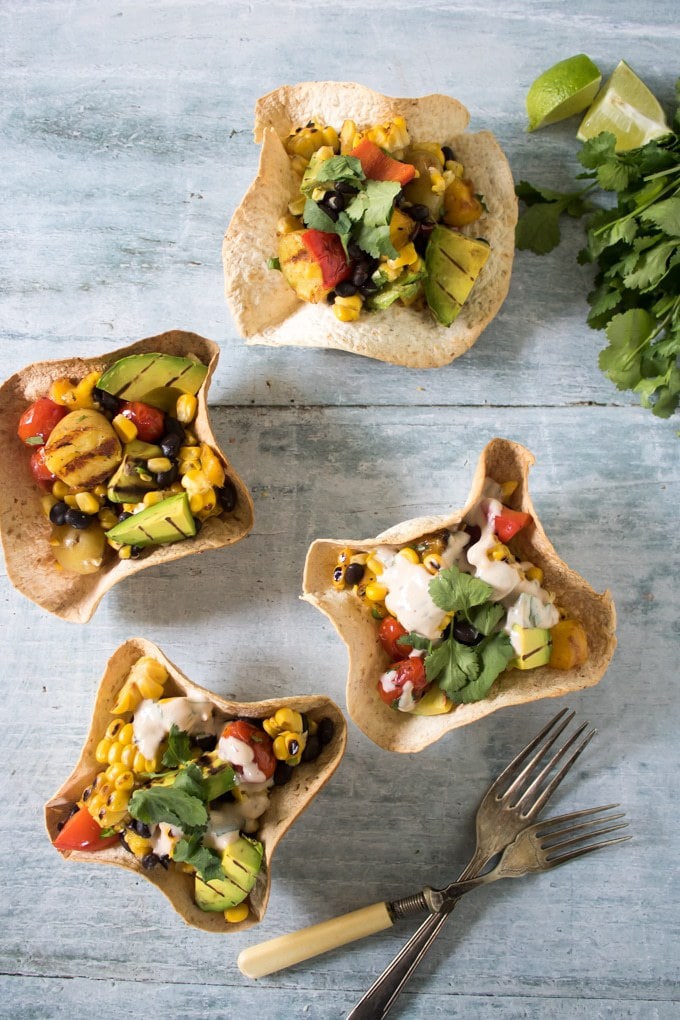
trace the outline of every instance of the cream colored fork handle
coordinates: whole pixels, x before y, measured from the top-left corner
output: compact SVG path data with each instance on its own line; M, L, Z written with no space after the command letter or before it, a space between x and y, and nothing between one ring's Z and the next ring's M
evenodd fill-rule
M393 923L386 903L377 903L352 912L242 950L237 960L238 966L243 974L251 978L258 978L278 971L359 939L391 927Z

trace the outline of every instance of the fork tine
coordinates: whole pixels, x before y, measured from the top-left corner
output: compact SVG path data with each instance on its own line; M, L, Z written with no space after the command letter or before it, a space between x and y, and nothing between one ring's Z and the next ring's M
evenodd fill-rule
M499 801L513 795L543 758L575 716L575 712L565 708L556 715L509 764L498 777L493 786L500 786L505 778L514 775L513 780L502 795L498 796ZM549 739L526 763L519 773L515 775L516 767L522 764L559 721L561 723Z
M544 727L508 764L499 774L494 781L493 788L500 786L506 778L515 773L516 770L539 744L550 731L564 716L570 710L566 707L558 712ZM572 711L568 720L561 728L558 735L562 730L574 716L575 712Z
M619 802L604 805L588 809L584 809L558 816L550 817L534 824L533 828L537 836L549 835L549 829L553 826L596 814L602 812L612 810L620 806Z
M552 868L556 867L568 861L601 849L620 843L628 841L632 839L632 835L627 835L601 841L599 843L575 849L555 858L551 858L547 863L547 867Z
M591 816L589 820L576 824L568 824L562 828L554 828L555 824L569 821L570 815L552 819L552 827L549 829L542 825L537 824L534 829L535 837L542 841L540 845L548 847L551 842L580 831L592 830L592 826L605 824L625 817L625 811L603 816L602 811L608 809L592 809L586 813ZM582 814L578 812L570 817L578 817ZM597 813L599 817L591 817Z
M591 730L584 738L568 759L564 763L532 805L523 813L523 817L530 817L539 813L556 788L560 784L597 732L596 728ZM578 729L548 763L520 799L517 806L527 800L529 796L536 792L541 783L556 764L560 761L575 742L584 732L589 724L586 722Z
M594 838L615 831L629 827L628 821L614 825L604 826L598 829L584 832L569 839L564 839L557 843L546 846L542 845L542 849L546 852L546 856L548 860L552 860L553 852L568 847L577 845L585 840ZM613 818L620 818L624 815L618 815ZM605 819L602 821L608 821L611 819ZM566 836L569 831L565 831Z

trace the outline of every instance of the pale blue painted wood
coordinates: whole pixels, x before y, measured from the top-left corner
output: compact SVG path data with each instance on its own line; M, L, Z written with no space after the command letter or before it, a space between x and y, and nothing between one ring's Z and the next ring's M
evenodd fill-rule
M78 758L100 673L110 652L133 633L155 640L196 682L241 699L325 690L343 704L346 652L326 620L297 599L307 544L320 535L373 534L399 520L463 503L479 450L498 433L526 444L537 456L531 491L558 551L597 588L611 587L619 612L619 648L606 679L569 702L602 731L559 798L560 808L621 799L635 821L635 842L554 874L487 890L467 899L418 974L394 1017L660 1018L675 1016L679 995L675 705L678 487L676 422L659 422L613 388L596 367L602 337L585 326L589 272L575 263L580 228L569 224L562 249L545 259L518 255L510 296L498 318L463 359L437 372L411 372L332 352L244 348L222 301L220 236L257 165L250 120L256 96L285 81L348 77L399 95L447 91L467 102L474 128L492 128L504 144L517 177L565 186L575 171L574 122L528 137L524 131L524 96L533 76L556 60L584 49L608 72L624 56L667 104L672 97L679 37L675 5L523 3L351 3L48 2L6 0L0 11L3 89L0 110L3 161L0 262L0 348L6 375L35 359L97 352L174 326L217 338L223 350L212 392L215 430L255 495L254 534L232 549L148 571L112 592L87 627L67 625L42 613L13 590L1 570L0 611L5 683L0 780L3 888L0 910L1 1015L14 1018L74 1016L93 1008L111 1017L155 1011L166 1016L342 1017L403 943L409 924L253 985L234 966L240 948L294 928L453 875L470 851L473 808L492 774L556 707L546 701L491 717L412 757L389 756L351 726L347 755L337 775L276 851L272 899L263 925L244 936L219 939L186 929L154 889L124 873L61 863L44 836L41 808Z

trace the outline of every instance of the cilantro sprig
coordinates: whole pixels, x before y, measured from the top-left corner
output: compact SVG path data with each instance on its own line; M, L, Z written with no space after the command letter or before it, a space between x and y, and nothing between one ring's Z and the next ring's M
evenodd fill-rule
M454 613L464 618L482 637L478 644L471 646L457 641L451 627L447 636L439 644L412 632L398 640L402 643L426 652L424 663L427 680L436 683L454 703L470 703L483 699L515 653L507 634L495 631L505 614L503 606L490 600L494 590L491 585L462 571L455 565L444 569L430 582L428 590L433 601L444 613Z
M659 417L670 418L680 403L680 152L680 78L676 84L677 106L670 134L631 151L616 153L614 136L606 131L583 144L577 156L585 171L577 176L591 182L580 190L562 193L520 181L515 190L527 208L517 224L516 246L542 255L552 250L560 241L560 218L565 214L577 217L586 215L587 242L577 259L582 264L593 263L596 267L594 286L588 297L590 308L587 322L592 328L605 330L608 344L600 353L599 366L619 389L637 392L641 403Z

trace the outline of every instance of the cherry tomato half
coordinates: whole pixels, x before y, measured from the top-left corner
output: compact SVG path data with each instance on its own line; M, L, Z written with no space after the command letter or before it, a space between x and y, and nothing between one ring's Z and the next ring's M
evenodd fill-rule
M34 480L43 488L50 488L56 479L56 476L50 470L45 462L45 447L42 445L35 449L30 458L29 467Z
M132 421L137 429L138 438L145 442L154 442L162 437L165 432L165 415L161 410L139 401L124 402L120 409L120 413Z
M402 660L410 654L412 647L404 643L398 643L398 639L407 634L407 630L394 618L388 616L383 619L378 630L378 634L379 640L384 650L391 659L396 662Z
M498 538L504 542L511 539L532 520L531 515L527 513L513 510L504 506L502 512L494 518L494 530Z
M222 737L231 737L247 744L253 750L255 766L269 779L274 773L277 763L273 750L273 742L267 733L258 727L244 720L235 720L227 724L222 732Z
M46 397L42 397L33 403L21 416L17 431L19 438L25 443L32 446L44 444L57 423L68 413L67 408L54 402Z
M98 851L117 844L120 838L118 834L111 836L102 837L101 828L86 807L82 807L69 818L53 842L54 846L60 850L83 850Z
M390 689L386 690L380 680L378 684L378 693L383 701L392 707L398 701L407 683L412 683L411 693L415 701L420 699L429 685L426 677L423 658L419 656L413 656L394 664L394 668L389 671Z

